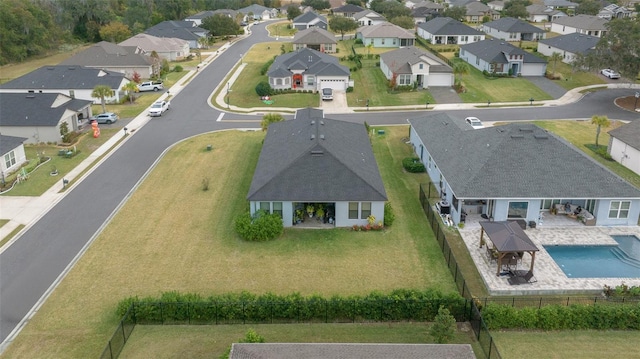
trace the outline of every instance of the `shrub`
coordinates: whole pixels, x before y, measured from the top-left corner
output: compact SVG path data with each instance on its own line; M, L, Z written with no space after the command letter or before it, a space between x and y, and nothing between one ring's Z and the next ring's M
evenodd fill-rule
M444 344L452 340L455 334L456 328L456 323L455 318L451 315L447 309L441 306L438 311L438 313L435 318L434 322L429 331L430 334L434 339L437 344Z
M395 216L394 211L390 203L391 202L385 202L384 209L384 226L387 227L392 225L395 220Z
M361 39L356 39L355 41L355 45L356 44L362 45L363 44L363 40Z
M260 96L269 96L273 94L273 90L268 82L264 81L262 81L256 86L255 90L259 97Z
M181 65L177 65L173 68L173 72L181 72L183 71L183 67Z
M270 67L273 63L275 58L273 58L265 63L261 68L260 73L261 75L265 75L269 69Z
M235 221L235 230L244 240L251 241L266 241L274 239L283 233L283 225L282 218L277 214L271 214L265 211L261 210L255 213L253 218L248 211L238 216Z
M405 170L412 173L418 173L425 172L425 167L423 163L422 164L418 157L408 157L404 159L403 159L402 163Z
M354 88L352 86L348 86L350 87L347 87L346 92L348 93L353 92Z

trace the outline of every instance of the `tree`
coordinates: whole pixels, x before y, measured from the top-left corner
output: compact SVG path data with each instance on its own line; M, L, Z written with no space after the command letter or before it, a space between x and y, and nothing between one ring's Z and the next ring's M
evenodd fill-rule
M552 75L555 75L556 71L556 66L558 61L562 61L563 59L563 57L561 53L557 52L553 52L549 58L549 60L552 64Z
M582 0L576 8L576 14L597 15L600 10L600 3L594 0Z
M200 47L203 48L208 48L209 42L209 38L206 36L201 36L203 37L199 37L197 41ZM200 60L201 62L201 59Z
M528 12L525 7L531 5L531 2L528 0L512 0L505 3L503 10L504 16L508 17L521 18L528 18Z
M131 104L133 104L134 98L134 94L137 90L137 85L134 81L130 81L123 85L122 90L127 92L127 94L129 98Z
M454 317L450 313L447 309L442 306L438 309L438 313L434 319L434 323L432 325L429 330L430 335L434 338L435 342L439 344L443 344L448 342L453 339L456 329L456 322Z
M379 11L375 10L374 11L378 12L382 15L386 17L387 19L391 19L400 16L411 16L411 10L402 4L396 1L385 1L377 5Z
M409 16L397 16L399 17L392 18L390 21L391 23L401 27L405 29L412 29L415 27L415 23L413 18Z
M263 131L266 131L271 123L283 121L284 120L283 116L277 113L268 113L263 116L263 118L261 122L261 127Z
M106 112L105 102L105 98L107 97L111 97L115 95L115 93L109 86L105 85L98 85L94 87L94 88L91 95L93 98L98 98L101 100L102 112Z
M306 6L310 6L315 10L320 10L329 9L331 6L328 0L303 0L302 5Z
M301 15L301 11L298 6L294 5L290 5L287 9L287 19L291 21L292 20Z
M594 51L590 52L587 56L579 57L576 65L578 69L611 68L619 72L622 76L633 80L637 78L640 71L640 21L628 18L622 19L614 19L605 24L608 30L598 43Z
M607 116L601 115L594 115L591 120L591 124L597 125L596 130L596 137L595 142L596 148L598 145L598 140L601 130L602 127L606 128L610 126L610 121Z
M470 72L470 68L468 63L464 61L460 60L460 61L455 62L453 67L454 79L454 87L458 90L462 90L462 83L461 79L462 75L468 74Z
M100 28L99 33L102 39L113 43L117 43L121 42L125 40L131 36L131 32L128 26L120 22L116 21L105 25Z
M200 26L200 27L210 31L214 36L222 36L237 35L240 29L240 25L236 23L233 19L223 14L214 14L216 15L205 18Z
M346 4L350 4L358 6L363 7L362 1L360 0L347 0L346 3Z
M358 29L358 23L353 19L345 17L339 16L333 16L329 21L329 27L334 31L338 31L341 35L343 41L344 39L344 33Z
M449 17L456 20L461 21L463 21L466 15L466 8L461 6L453 6L444 10L443 15L445 17Z

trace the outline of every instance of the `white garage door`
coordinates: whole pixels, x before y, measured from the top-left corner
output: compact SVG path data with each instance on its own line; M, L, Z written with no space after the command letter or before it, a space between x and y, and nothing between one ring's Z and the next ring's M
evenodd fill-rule
M432 73L427 76L427 87L449 87L453 85L453 75L448 73Z
M340 79L342 80L321 80L320 83L320 89L327 88L331 88L335 90L341 91L345 91L347 86L345 84L345 80Z

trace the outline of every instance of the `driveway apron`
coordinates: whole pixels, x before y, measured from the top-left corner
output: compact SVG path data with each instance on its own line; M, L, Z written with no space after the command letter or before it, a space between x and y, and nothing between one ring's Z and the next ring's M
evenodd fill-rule
M524 77L540 89L548 94L554 98L554 99L558 99L564 95L568 91L562 87L558 85L553 81L543 76L532 76L530 77Z
M449 87L431 87L428 89L437 104L444 104L461 103L463 102L459 96L453 88Z

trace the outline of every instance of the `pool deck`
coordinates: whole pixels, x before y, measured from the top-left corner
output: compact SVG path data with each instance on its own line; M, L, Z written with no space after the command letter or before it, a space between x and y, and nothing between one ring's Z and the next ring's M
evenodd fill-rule
M602 227L586 226L579 222L562 215L546 215L542 223L533 228L527 228L525 232L540 250L535 257L534 274L537 282L528 284L516 285L510 285L507 280L508 276L496 276L497 266L496 261L490 262L487 256L485 247L480 248L480 218L468 217L464 228L459 231L482 278L490 295L525 295L589 293L596 294L601 294L605 284L614 287L624 283L631 286L640 286L640 278L568 278L542 246L547 245L613 245L618 244L609 236L614 235L635 235L640 238L640 227L636 226L626 227ZM527 271L530 267L531 255L525 254L518 268Z

